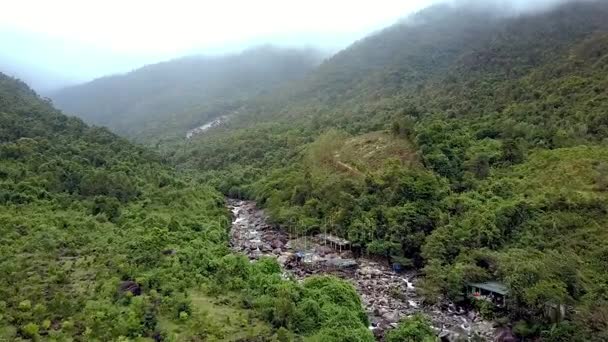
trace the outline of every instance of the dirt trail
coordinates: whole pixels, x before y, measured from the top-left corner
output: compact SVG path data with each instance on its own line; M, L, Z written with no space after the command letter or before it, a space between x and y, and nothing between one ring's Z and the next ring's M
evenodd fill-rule
M473 312L467 312L448 303L434 306L424 306L422 298L416 291L417 276L414 272L406 273L394 273L387 265L365 258L354 258L350 251L340 251L332 248L319 237L293 237L269 224L263 211L257 208L254 202L230 199L228 203L233 215L231 242L233 250L243 253L253 260L263 256L275 257L285 270L297 278L302 279L313 274L332 274L348 280L356 287L371 323L370 329L380 341L387 330L395 326L401 318L421 312L430 318L439 336L446 341L455 341L470 340L475 337L488 341L494 340L494 330L491 323L481 319Z

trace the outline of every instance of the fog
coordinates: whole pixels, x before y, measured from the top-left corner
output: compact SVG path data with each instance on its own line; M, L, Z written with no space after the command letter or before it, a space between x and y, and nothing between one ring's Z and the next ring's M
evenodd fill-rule
M498 14L508 16L542 12L550 9L558 5L571 2L594 1L592 0L449 0L448 2L454 6L465 7L474 7L481 10L494 11Z
M22 0L5 3L0 14L0 71L25 80L40 92L44 93L60 87L89 80L100 76L128 71L143 65L187 55L200 54L214 55L239 51L252 46L268 43L284 46L300 46L313 47L330 52L336 51L374 31L391 24L413 12L437 3L446 2L458 5L490 7L513 13L543 10L564 0L513 0L509 1L457 0L424 0L326 1L315 0L303 1L262 0L258 1L238 0L210 1L180 0L158 2L109 0L99 1L58 0L50 1Z

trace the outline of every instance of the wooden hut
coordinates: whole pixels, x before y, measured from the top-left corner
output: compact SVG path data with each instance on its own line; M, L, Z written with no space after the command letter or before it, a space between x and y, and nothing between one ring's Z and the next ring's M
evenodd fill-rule
M508 294L508 289L505 284L497 281L487 281L489 282L477 283L469 283L467 287L468 289L468 295L472 298L480 300L486 300L491 302L500 307L504 307L506 304L506 297Z

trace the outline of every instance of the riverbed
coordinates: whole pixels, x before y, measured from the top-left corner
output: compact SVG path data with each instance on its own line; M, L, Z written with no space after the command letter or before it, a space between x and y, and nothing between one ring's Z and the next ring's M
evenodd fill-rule
M300 280L315 274L331 274L347 280L354 285L362 299L362 303L371 323L370 328L378 340L382 340L385 332L394 327L401 318L421 313L429 317L435 330L442 340L451 341L469 340L476 336L487 341L494 340L495 333L492 323L481 319L474 311L468 311L446 302L432 306L424 305L422 296L417 292L416 287L419 279L415 271L399 273L394 272L387 264L364 257L355 258L351 251L332 247L323 236L294 236L270 224L263 210L257 208L255 202L230 199L227 204L233 215L231 235L231 246L234 251L245 254L252 260L265 256L277 258L286 273Z
M229 119L229 115L225 115L217 118L209 122L195 128L191 129L186 132L186 139L190 139L195 136L203 133L211 129L219 126L223 124Z

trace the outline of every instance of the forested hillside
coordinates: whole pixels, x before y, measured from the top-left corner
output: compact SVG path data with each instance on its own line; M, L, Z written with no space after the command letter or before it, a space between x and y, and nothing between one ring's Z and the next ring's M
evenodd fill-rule
M445 297L462 303L466 283L493 280L505 282L511 294L507 314L482 310L487 317L507 315L519 336L540 336L548 340L608 340L606 243L608 236L608 37L608 4L602 0L568 3L546 12L511 16L467 8L440 6L431 8L354 44L325 62L308 77L277 94L259 97L227 127L217 128L166 155L182 165L208 173L216 187L228 195L252 198L265 205L276 222L288 225L298 221L298 227L309 233L327 230L351 240L361 250L422 270L426 278L422 290L430 303ZM545 314L548 306L567 306L567 320L556 326Z
M332 277L311 277L302 282L285 279L278 264L268 258L253 263L229 250L229 219L223 196L256 200L276 224L299 235L329 232L349 240L354 251L422 274L417 289L427 304L453 302L476 308L484 318L509 327L519 338L549 341L608 341L608 2L575 0L542 12L515 14L483 8L442 5L428 8L356 43L317 66L315 52L262 48L223 58L187 58L145 67L125 75L108 77L60 92L52 98L61 109L153 146L151 150L62 114L20 82L0 74L0 299L0 339L116 340L121 339L367 341L374 339L354 287ZM507 310L467 297L467 284L497 281L507 286ZM386 337L391 341L421 333L419 341L434 333L418 315ZM226 122L186 141L184 132L222 115L231 115Z
M286 49L264 46L244 51L239 54L213 57L199 56L187 57L144 67L126 74L104 77L85 84L66 88L50 95L57 107L70 114L79 116L89 123L106 126L124 135L135 136L140 140L155 141L174 135L182 137L186 131L203 124L217 117L237 111L248 100L271 91L287 82L300 79L316 66L320 59L319 52L311 50Z
M21 82L0 73L0 340L107 341L201 341L267 341L279 337L284 340L303 335L315 341L326 341L337 334L351 340L372 341L359 298L351 285L330 277L313 277L302 283L283 278L278 264L272 260L262 260L252 265L246 257L231 254L228 245L230 218L221 194L205 184L200 177L177 173L155 154L114 135L104 128L91 128L78 119L65 116Z

